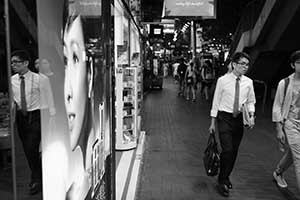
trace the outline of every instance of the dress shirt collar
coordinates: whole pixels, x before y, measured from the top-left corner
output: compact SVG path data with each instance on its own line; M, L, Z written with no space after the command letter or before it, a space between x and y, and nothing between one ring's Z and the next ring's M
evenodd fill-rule
M29 69L25 74L21 75L19 73L19 79L22 75L25 79L28 79L30 77L31 73L31 71Z
M231 71L230 76L235 80L239 77L237 76L232 72ZM242 79L243 75L242 75L240 77L239 75L240 82Z

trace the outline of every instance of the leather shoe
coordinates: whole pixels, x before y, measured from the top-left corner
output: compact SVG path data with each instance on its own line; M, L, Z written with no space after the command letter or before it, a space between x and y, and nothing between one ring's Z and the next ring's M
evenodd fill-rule
M226 183L225 183L228 188L228 189L232 189L233 187L231 182L230 181L226 181Z
M220 194L225 197L228 197L229 195L229 190L226 184L222 184L220 182L217 186L217 189L219 193Z
M32 183L31 182L29 189L29 193L30 195L34 195L41 192L42 188L41 184L36 182Z

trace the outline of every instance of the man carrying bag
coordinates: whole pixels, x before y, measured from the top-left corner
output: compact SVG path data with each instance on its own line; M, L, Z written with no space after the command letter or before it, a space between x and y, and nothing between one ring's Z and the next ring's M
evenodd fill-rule
M211 123L209 131L212 135L215 132L216 122L218 123L218 130L220 142L222 150L220 157L220 172L218 178L218 182L217 189L220 194L225 197L229 196L229 189L232 189L232 184L230 180L230 175L233 169L238 153L239 146L243 136L244 123L243 121L242 106L246 101L249 112L249 120L251 125L250 128L254 126L255 97L253 85L253 80L243 75L248 71L250 59L246 53L238 52L232 56L232 63L233 71L224 75L218 79L215 90L211 112Z

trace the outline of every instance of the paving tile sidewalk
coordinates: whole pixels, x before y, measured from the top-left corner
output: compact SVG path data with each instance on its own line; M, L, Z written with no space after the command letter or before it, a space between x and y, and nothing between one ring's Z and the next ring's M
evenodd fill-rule
M217 194L215 189L216 177L210 177L206 176L203 165L202 158L208 136L207 130L210 122L209 114L211 103L199 98L199 91L197 94L197 99L196 103L191 102L177 96L177 86L171 78L164 79L164 87L162 91L156 90L150 92L144 97L143 116L143 128L147 133L143 164L141 171L140 182L137 194L137 200L214 200L222 199L239 200L255 200L253 199L265 200L299 199L299 193L297 190L296 181L293 168L289 169L285 175L289 185L288 190L279 190L273 181L272 176L272 172L281 156L277 146L274 129L270 118L260 114L258 109L256 121L256 127L250 131L245 131L238 158L234 169L231 178L234 188L230 194L230 198L224 198Z

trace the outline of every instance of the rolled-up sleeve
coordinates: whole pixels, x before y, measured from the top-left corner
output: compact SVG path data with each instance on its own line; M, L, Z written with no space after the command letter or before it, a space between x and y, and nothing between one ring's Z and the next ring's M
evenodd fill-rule
M211 117L216 117L218 113L221 97L221 91L222 79L219 78L217 81L217 82L214 94L212 106L211 111L210 113Z
M281 122L282 120L282 111L284 91L284 80L281 80L278 85L274 101L272 111L272 121L275 122Z

